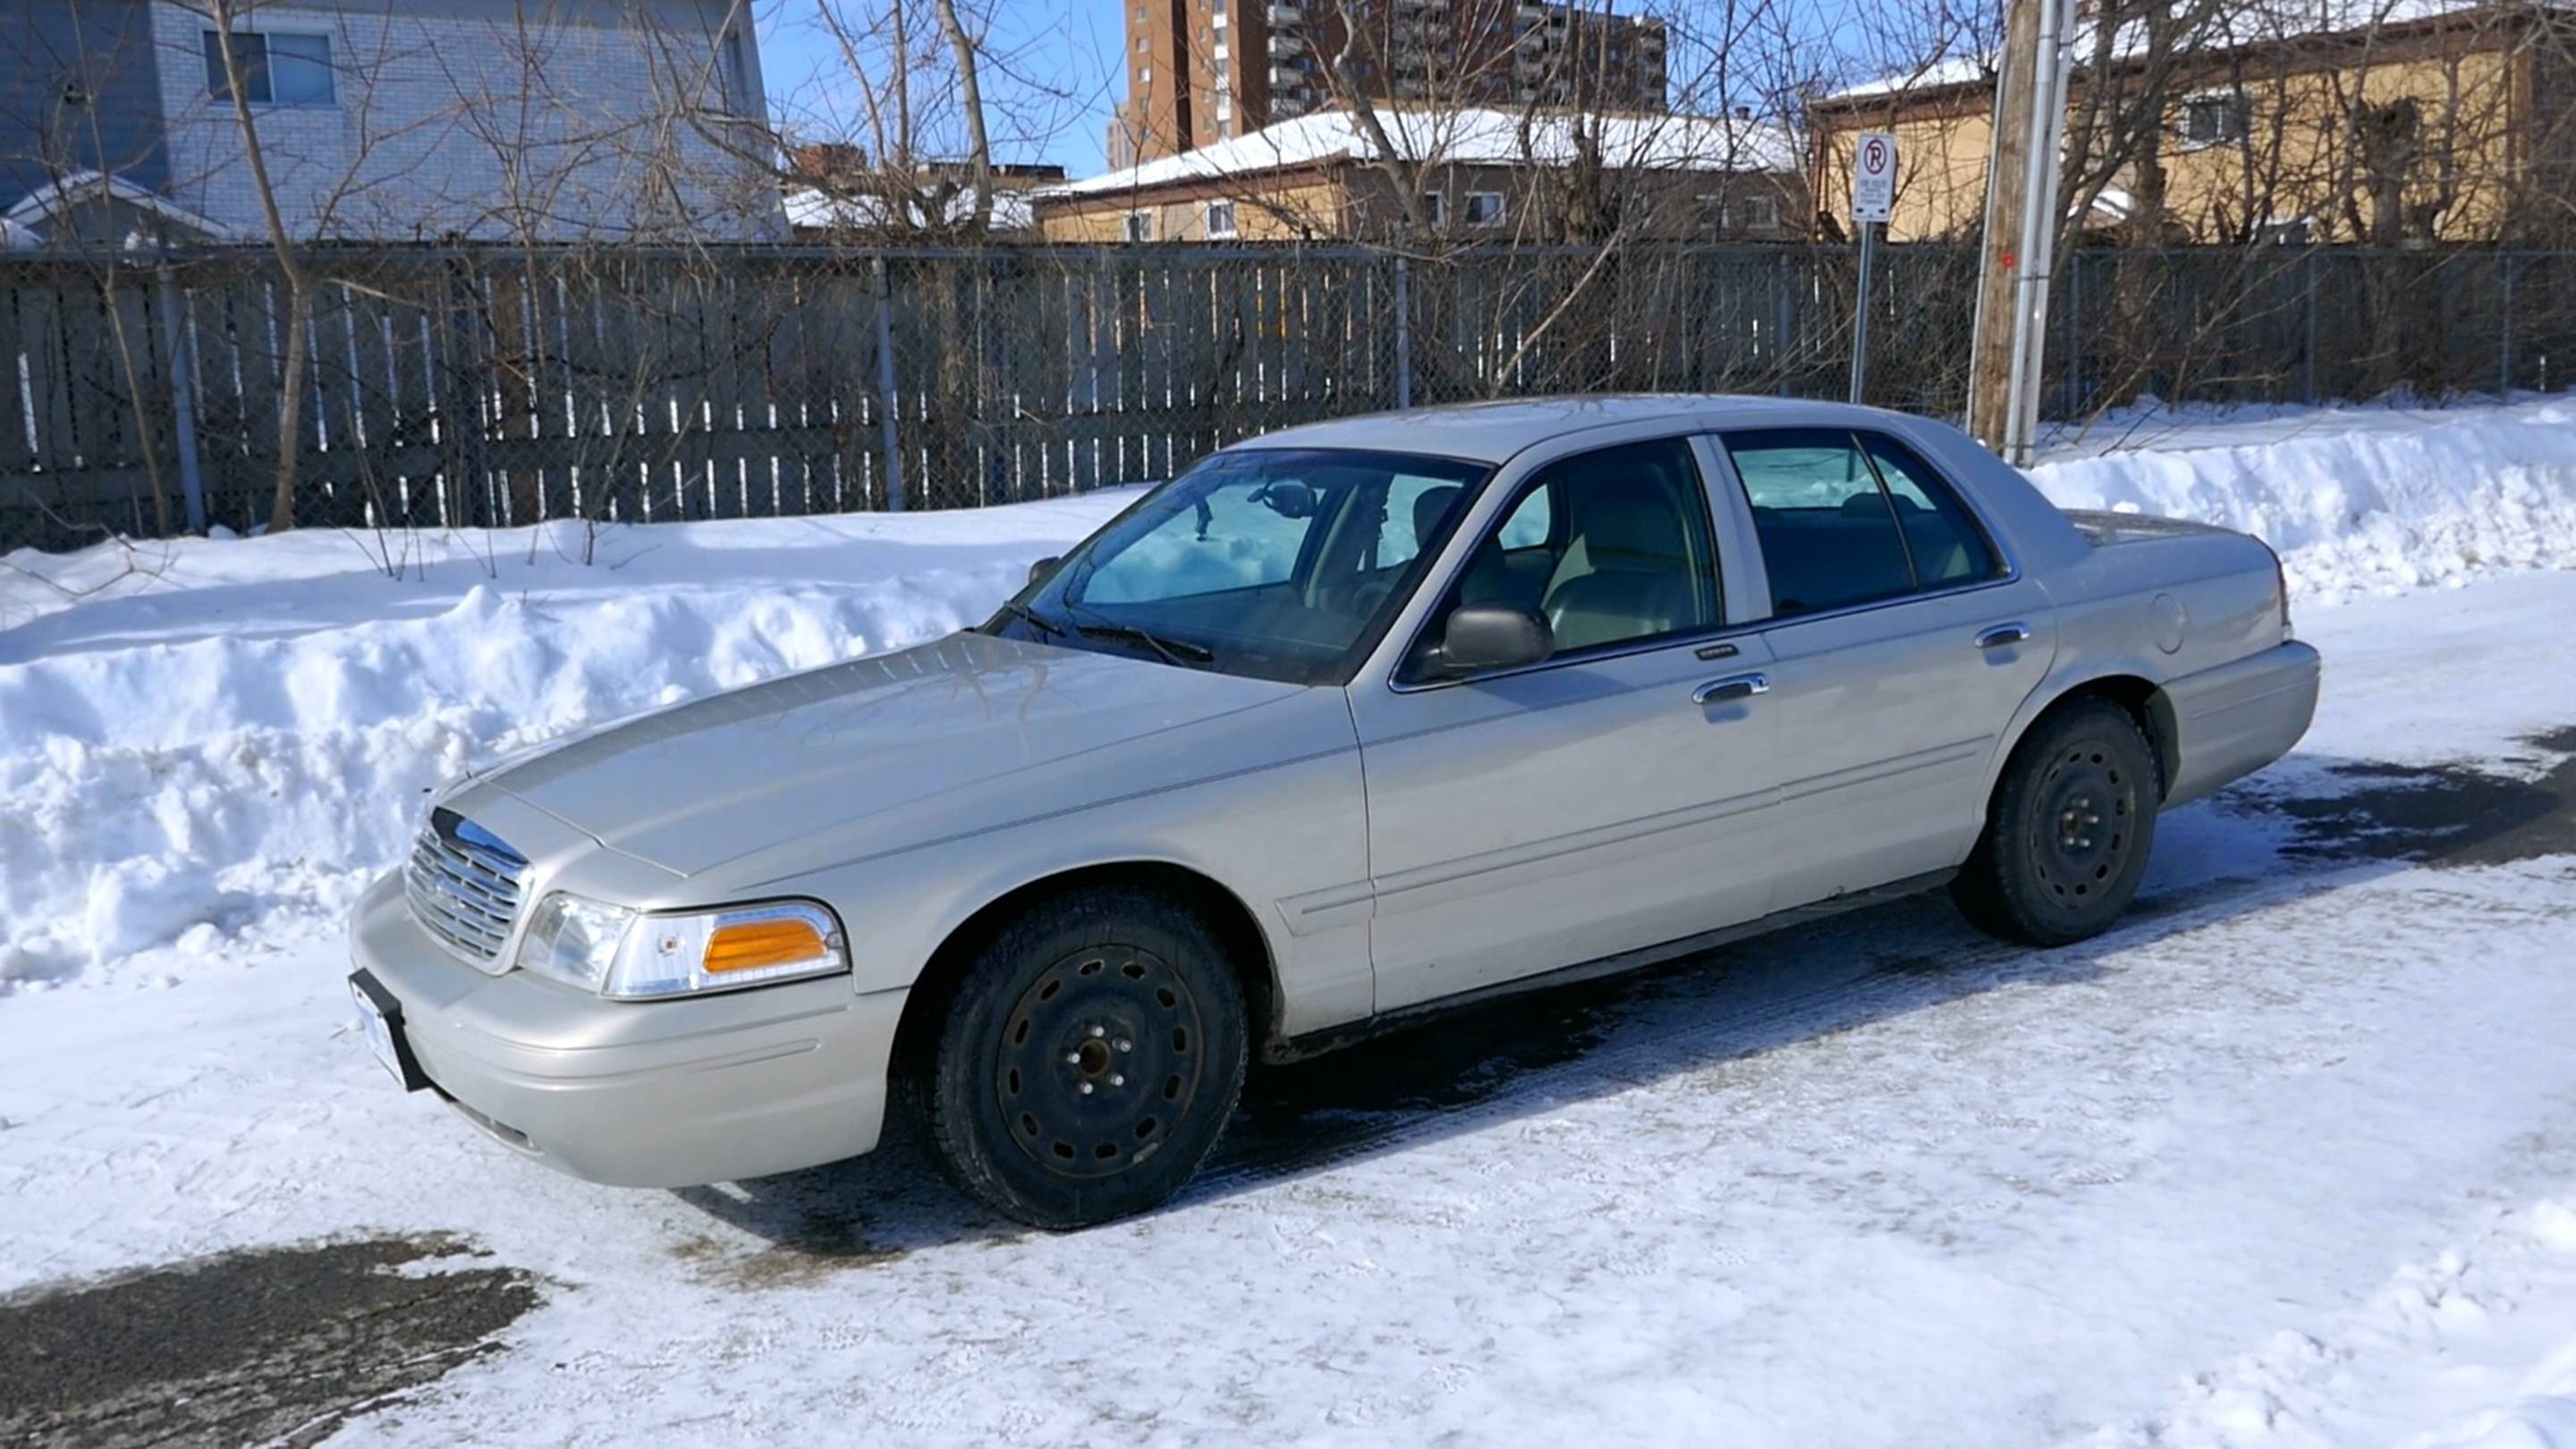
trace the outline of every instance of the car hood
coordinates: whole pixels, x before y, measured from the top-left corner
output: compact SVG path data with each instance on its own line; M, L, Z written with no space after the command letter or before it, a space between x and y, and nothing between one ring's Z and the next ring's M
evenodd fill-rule
M1028 775L1123 745L1167 753L1153 738L1305 692L1303 687L963 632L913 649L790 675L607 726L499 766L483 780L621 852L685 876L806 836L905 808L971 797L988 809ZM990 821L962 817L942 824L969 829ZM1116 782L1102 778L1098 795L1116 794Z

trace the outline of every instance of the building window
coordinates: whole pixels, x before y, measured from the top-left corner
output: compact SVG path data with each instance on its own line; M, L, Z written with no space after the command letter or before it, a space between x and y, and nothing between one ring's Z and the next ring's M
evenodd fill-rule
M751 74L744 33L739 30L729 30L720 38L718 56L718 107L727 114L746 118L753 113Z
M1214 201L1205 206L1205 232L1209 238L1231 238L1237 235L1235 203L1229 201Z
M1129 243L1150 242L1154 236L1153 214L1144 210L1126 213L1123 219L1123 239Z
M2190 145L2199 146L2230 143L2243 140L2247 134L2250 108L2247 97L2231 94L2194 97L2185 99L2182 123L2182 139Z
M235 31L232 42L235 58L242 72L246 97L252 103L296 107L326 107L335 104L336 96L327 35ZM223 38L214 30L202 32L210 98L229 101L232 94L223 55Z
M1729 205L1728 214L1731 226L1738 231L1776 231L1779 225L1779 199L1774 195L1757 194L1737 198Z
M1467 225L1474 228L1491 228L1501 226L1503 218L1503 196L1500 192L1474 191L1465 196L1464 218Z
M1446 225L1445 206L1445 195L1440 192L1427 192L1422 194L1424 213L1429 225L1435 229Z
M1134 40L1134 49L1136 53L1142 54L1148 51L1148 37L1140 36Z

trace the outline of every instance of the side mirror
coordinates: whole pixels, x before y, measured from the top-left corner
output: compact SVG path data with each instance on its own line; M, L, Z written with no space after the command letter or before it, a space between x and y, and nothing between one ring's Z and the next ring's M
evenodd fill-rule
M1439 662L1450 673L1466 673L1521 666L1542 661L1552 654L1555 646L1550 623L1538 614L1492 605L1467 605L1454 609L1447 620Z
M1037 560L1028 567L1027 582L1035 583L1051 570L1061 561L1060 556L1049 556Z

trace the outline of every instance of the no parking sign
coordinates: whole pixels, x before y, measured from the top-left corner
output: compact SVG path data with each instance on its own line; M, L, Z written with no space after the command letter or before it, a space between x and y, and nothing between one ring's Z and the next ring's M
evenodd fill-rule
M1895 137L1891 133L1860 133L1855 142L1851 214L1854 223L1885 222L1891 217L1898 151Z

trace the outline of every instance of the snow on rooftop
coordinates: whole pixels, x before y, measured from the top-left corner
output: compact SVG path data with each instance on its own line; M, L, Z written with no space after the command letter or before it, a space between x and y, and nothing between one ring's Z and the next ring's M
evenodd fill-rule
M2198 34L2197 50L2222 50L2305 36L2346 33L2395 26L2481 9L2510 10L2492 0L2268 0L2216 10ZM1828 100L1856 99L1937 89L1957 84L1989 82L1994 73L1994 52L1940 57L1912 70L1891 74L1834 92ZM2147 42L2142 24L2131 22L2115 37L2113 56L2124 59L2138 54ZM2095 53L2097 29L2089 19L2078 21L2070 46L2079 66ZM2565 3L2561 0L2532 0L2536 4Z
M956 227L970 223L975 206L972 188L959 189L946 203L944 221L934 221L928 216L926 198L905 202L908 221L891 223L897 205L891 198L870 194L833 196L811 186L785 194L783 205L791 226L800 230L870 230L898 224L913 228ZM1026 230L1034 225L1033 208L1026 191L998 190L994 195L987 226L994 231Z
M1746 119L1668 114L1527 113L1486 108L1386 109L1377 112L1389 140L1402 159L1417 163L1486 164L1562 164L1575 157L1578 134L1596 136L1605 159L1611 166L1709 170L1796 171L1797 145L1785 130ZM1182 181L1251 174L1335 159L1375 161L1379 155L1360 118L1346 110L1326 110L1288 120L1230 140L1040 192L1040 196L1079 196L1128 191Z

